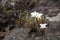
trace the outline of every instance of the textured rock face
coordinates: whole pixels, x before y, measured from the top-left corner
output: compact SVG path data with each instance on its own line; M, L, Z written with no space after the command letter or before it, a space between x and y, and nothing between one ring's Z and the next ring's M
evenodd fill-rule
M46 1L42 0L43 2L42 1L40 5L40 2L41 0L36 1L38 0L23 0L25 1L19 0L10 0L12 1L8 0L2 0L1 3L3 7L0 8L0 26L1 26L5 27L9 25L9 27L15 27L16 26L15 23L16 18L17 20L18 15L20 12L21 9L23 13L27 10L30 12L35 11L41 12L45 15L47 15L47 19L49 19L48 23L49 23L47 31L46 29L46 33L47 33L45 37L39 35L39 32L35 33L34 31L32 34L29 34L30 30L31 29L23 27L19 28L16 28L10 31L10 33L6 34L3 40L45 40L43 39L52 40L60 40L60 5L59 7L60 0L44 0ZM38 1L39 1L39 2L38 3ZM2 9L2 10L1 11L1 9ZM19 16L20 16L20 15L19 14ZM8 22L8 23L7 24L7 22ZM6 27L6 29L7 29L7 28ZM8 29L9 31L9 28Z
M59 22L60 20L60 12L57 16L53 17L46 17L46 19L48 19L50 21L54 22L55 21Z
M8 35L7 34L3 40L41 40L45 39L50 40L60 40L60 36L59 29L60 24L57 22L50 22L49 27L48 25L48 30L46 30L47 34L46 33L45 37L40 36L39 33L40 32L35 33L33 32L32 34L28 34L30 30L29 28L25 28L21 27L22 28L17 28L13 29Z
M26 28L16 28L12 30L9 34L10 35L6 35L6 37L2 40L26 40L26 39L28 35L28 33L30 29Z
M24 10L32 9L36 4L37 2L38 4L38 0L1 0L1 4L4 6L8 6L6 7L11 8L15 10L21 10L19 9L26 11ZM17 9L17 7L18 7L18 8Z

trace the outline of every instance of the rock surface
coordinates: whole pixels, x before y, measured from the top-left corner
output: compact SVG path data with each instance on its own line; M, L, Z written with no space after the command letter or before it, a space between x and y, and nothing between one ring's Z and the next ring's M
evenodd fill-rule
M2 17L2 19L0 19L1 22L0 23L2 23L3 22L4 23L5 22L6 25L5 26L8 25L8 24L6 24L5 20L7 20L7 19L5 19L6 16L3 14L2 13L6 12L4 10L9 11L9 10L13 10L14 12L7 12L7 13L12 13L11 15L9 14L8 17L11 17L10 19L10 21L8 21L9 22L9 24L12 24L13 25L13 23L15 23L14 21L13 23L10 23L10 21L12 22L12 21L15 20L15 18L16 17L14 13L21 13L19 11L21 9L21 10L24 10L22 11L24 13L27 10L29 11L29 13L33 11L42 12L44 15L47 15L47 19L49 19L48 23L50 24L48 25L48 29L45 31L46 32L46 35L42 36L39 35L39 32L36 33L34 32L30 35L28 34L30 32L30 29L29 28L21 27L21 28L15 28L9 32L9 33L5 35L4 39L1 40L60 40L60 5L59 5L60 1L59 0L47 0L45 1L43 0L44 2L41 2L41 4L39 2L36 2L36 0L34 1L31 0L30 1L29 0L27 1L25 0L25 2L29 2L27 4L29 4L27 5L28 7L27 8L25 4L23 3L22 2L20 3L20 1L23 1L21 0L19 1L19 0L18 1L16 0L15 2L17 1L17 3L13 6L11 5L9 0L6 0L4 1L4 0L2 0L1 5L3 3L3 6L5 5L7 8L3 10L3 11L0 9L0 15ZM15 17L12 18L11 15ZM6 4L6 2L9 2ZM41 1L39 0L39 1ZM20 4L22 4L20 5ZM8 6L8 5L10 5ZM18 11L16 12L16 11ZM18 16L18 15L16 14ZM8 19L9 20L9 18ZM5 5L6 4L6 5ZM24 5L23 4L24 4ZM4 8L4 7L3 7ZM4 12L3 11L4 11ZM12 14L13 14L13 15ZM3 15L3 16L2 16ZM14 18L14 19L13 18ZM13 19L13 20L12 20ZM14 24L15 25L15 24ZM1 25L0 26L1 26ZM15 26L14 27L15 27Z

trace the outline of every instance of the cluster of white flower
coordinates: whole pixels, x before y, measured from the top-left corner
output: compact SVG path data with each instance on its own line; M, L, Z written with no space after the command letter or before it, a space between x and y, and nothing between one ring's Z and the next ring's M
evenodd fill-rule
M44 14L40 13L39 13L35 11L31 13L31 17L35 17L39 19L40 18L41 20L41 16Z
M31 13L31 17L35 17L39 19L41 19L41 16L44 14L40 13L39 13L35 11ZM44 23L44 24L40 24L41 27L39 28L43 28L43 29L48 27L45 26L48 24Z
M41 27L39 28L48 28L46 26L47 24L45 22L44 24L40 24Z

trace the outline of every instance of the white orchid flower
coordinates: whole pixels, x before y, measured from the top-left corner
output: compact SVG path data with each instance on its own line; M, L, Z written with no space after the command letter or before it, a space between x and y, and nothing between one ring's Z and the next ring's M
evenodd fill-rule
M40 18L41 20L41 16L44 14L40 13L39 13L35 11L31 13L31 17L32 17Z
M40 24L41 27L39 28L43 28L43 29L48 27L45 26L48 24L44 23L44 24Z
M36 15L36 18L40 19L39 18L41 19L41 16L44 14L40 13Z
M37 17L35 16L39 13L35 11L31 13L31 17Z

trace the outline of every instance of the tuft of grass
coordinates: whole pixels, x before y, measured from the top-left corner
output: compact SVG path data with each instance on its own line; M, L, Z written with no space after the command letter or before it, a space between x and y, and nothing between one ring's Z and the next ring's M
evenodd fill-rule
M25 16L22 17L18 19L18 23L20 26L24 25L25 21Z
M5 35L4 32L0 32L0 38L4 36Z
M18 20L18 25L23 26L25 26L32 29L35 27L35 24L32 18L29 17L29 14L27 10L25 14L25 15L20 17Z
M27 26L32 29L35 27L34 23L35 22L31 20L33 19L29 19Z

